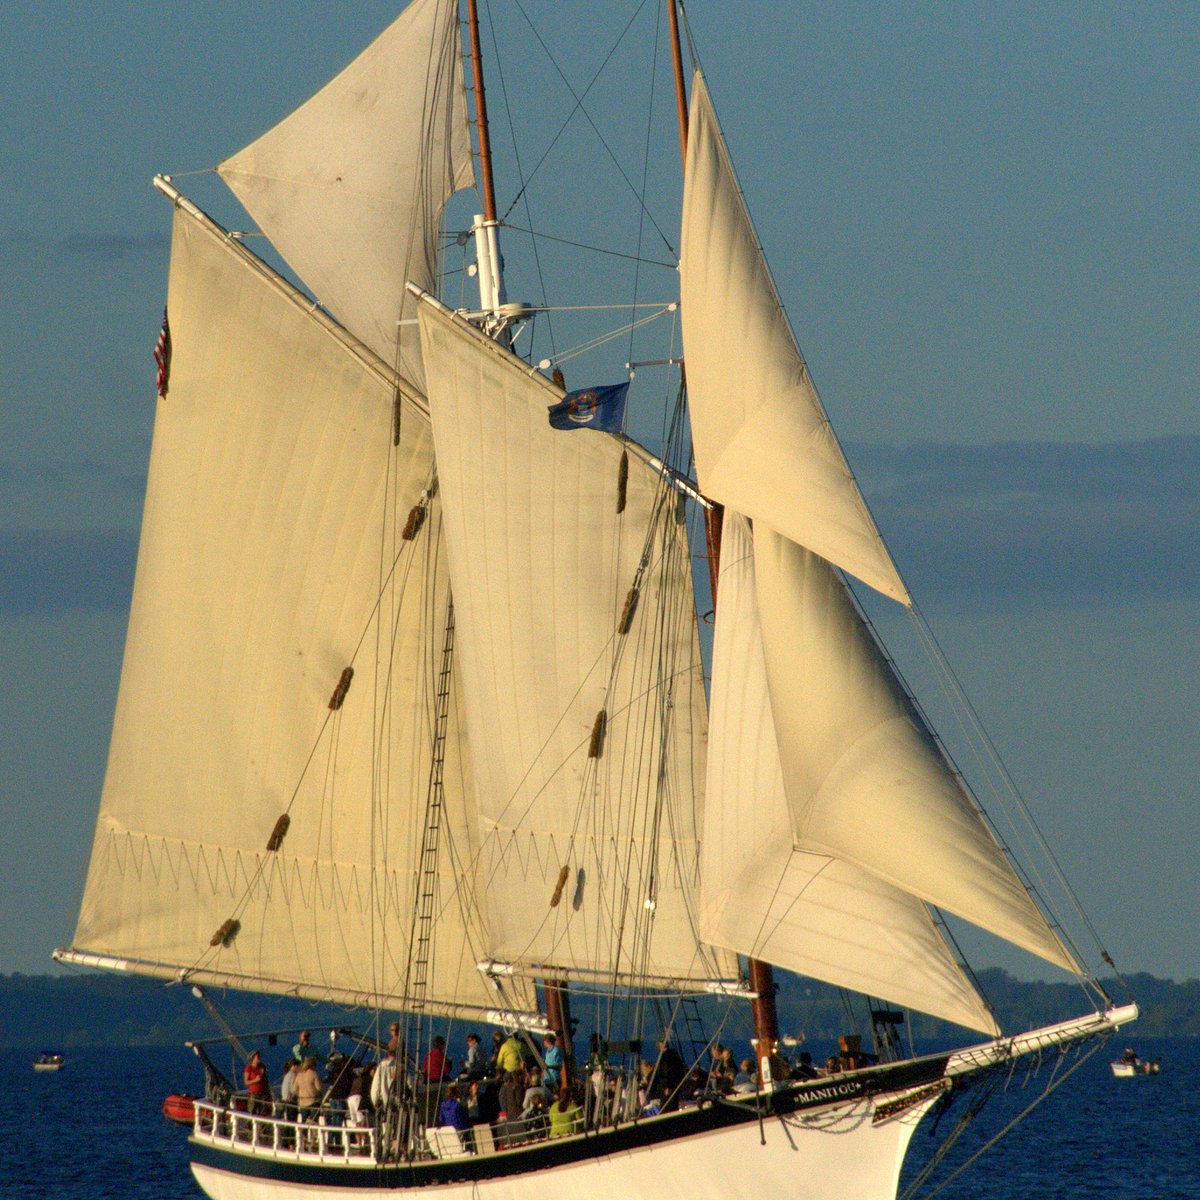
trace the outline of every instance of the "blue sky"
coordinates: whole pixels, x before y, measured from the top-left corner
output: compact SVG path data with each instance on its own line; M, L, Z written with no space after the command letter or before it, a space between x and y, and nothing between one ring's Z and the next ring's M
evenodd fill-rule
M1200 118L1193 100L1200 28L1191 5L961 3L778 5L693 3L689 15L736 166L799 340L885 536L984 722L1122 968L1190 978L1200 953L1195 875L1200 551L1200 415L1196 412ZM0 72L0 154L7 191L0 227L4 309L0 324L0 716L0 821L8 832L0 902L6 925L0 971L41 971L72 931L100 789L119 667L154 402L151 353L164 298L170 210L148 185L158 170L230 220L212 176L183 177L216 164L306 97L388 22L395 7L371 0L337 12L317 3L158 6L128 1L70 7L10 2ZM529 3L523 6L577 88L587 84L627 18L635 24L587 102L598 117L645 86L634 65L653 35L639 6ZM496 3L496 35L512 55L488 85L495 139L516 128L527 173L574 104L530 37L522 10ZM538 180L567 212L563 235L629 250L627 197L604 204L613 171L586 130L552 149ZM668 240L676 240L677 151L669 121L651 173L652 209ZM554 296L564 303L626 282L593 262L546 252L568 276ZM647 129L627 104L608 139L637 172ZM516 165L502 148L497 180L502 211L517 193ZM896 655L937 720L939 700L924 694L925 670L898 645ZM514 272L537 296L523 239L505 243ZM642 295L670 299L674 275L646 267ZM904 623L884 609L880 626L904 643Z

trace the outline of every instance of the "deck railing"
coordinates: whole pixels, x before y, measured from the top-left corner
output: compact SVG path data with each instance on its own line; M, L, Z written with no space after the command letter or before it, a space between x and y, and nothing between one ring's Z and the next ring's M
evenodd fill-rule
M256 1155L296 1161L331 1163L370 1167L376 1162L376 1130L371 1127L338 1123L333 1114L325 1112L316 1113L309 1119L259 1114L196 1101L193 1134L195 1140L211 1145L250 1152Z
M230 1108L204 1101L196 1101L192 1136L198 1141L218 1147L282 1160L369 1166L375 1165L381 1131L373 1126L347 1124L345 1111L315 1110L303 1118L252 1113L241 1107ZM431 1126L424 1131L416 1153L417 1160L459 1157L530 1147L551 1137L549 1117L544 1111L527 1118L502 1119L494 1125L480 1124L461 1134L452 1128ZM583 1133L582 1114L556 1136L570 1136Z

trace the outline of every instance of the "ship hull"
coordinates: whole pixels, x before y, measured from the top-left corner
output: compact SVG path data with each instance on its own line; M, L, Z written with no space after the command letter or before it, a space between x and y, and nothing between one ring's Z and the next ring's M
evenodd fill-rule
M591 1200L606 1195L653 1200L723 1200L740 1196L781 1195L793 1200L814 1200L834 1194L866 1200L893 1200L905 1154L915 1126L942 1093L947 1083L927 1080L914 1086L859 1095L844 1103L821 1101L818 1087L776 1095L770 1108L749 1103L724 1104L640 1121L618 1129L495 1154L467 1155L429 1163L384 1167L369 1162L339 1165L306 1163L248 1148L221 1147L193 1139L192 1170L199 1184L213 1200L275 1200L292 1197L314 1200L352 1195L367 1200L419 1187L443 1200Z
M377 1165L373 1132L308 1126L236 1113L199 1101L191 1141L193 1174L204 1191L215 1200L331 1200L344 1195L366 1200L420 1187L439 1200L590 1200L611 1195L626 1200L720 1200L778 1195L791 1200L894 1200L906 1151L919 1121L956 1080L1022 1058L1107 1034L1138 1017L1137 1007L1132 1004L954 1052L805 1081L790 1081L766 1095L706 1101L702 1106L576 1136L493 1153L458 1153L409 1164Z

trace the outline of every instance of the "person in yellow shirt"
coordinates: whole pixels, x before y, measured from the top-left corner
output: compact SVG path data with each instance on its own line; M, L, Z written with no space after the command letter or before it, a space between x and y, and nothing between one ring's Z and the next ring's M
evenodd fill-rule
M502 1044L497 1055L497 1067L502 1078L505 1072L516 1072L522 1069L524 1065L524 1055L521 1043L514 1030Z
M560 1090L555 1101L549 1108L549 1118L550 1124L549 1135L551 1139L569 1136L582 1131L582 1111L570 1087L565 1085Z

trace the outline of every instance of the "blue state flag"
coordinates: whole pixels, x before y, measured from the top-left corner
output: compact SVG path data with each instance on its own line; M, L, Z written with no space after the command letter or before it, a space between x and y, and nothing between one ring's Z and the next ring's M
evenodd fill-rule
M564 430L588 428L617 433L622 429L624 409L629 385L628 381L621 384L588 388L569 393L558 403L548 407L549 424L555 429Z

